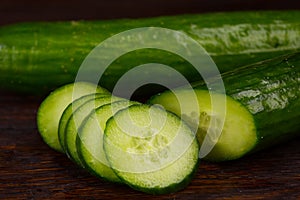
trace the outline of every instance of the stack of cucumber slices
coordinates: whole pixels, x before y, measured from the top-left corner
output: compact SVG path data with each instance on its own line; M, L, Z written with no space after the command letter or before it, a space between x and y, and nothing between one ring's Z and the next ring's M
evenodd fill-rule
M67 156L80 166L88 170L93 174L109 181L126 184L138 190L153 194L162 194L178 191L187 185L198 168L199 157L209 161L218 162L237 159L252 153L299 136L300 125L299 121L300 117L300 53L298 52L242 67L228 73L224 73L219 77L210 80L209 84L215 91L207 90L204 82L194 83L192 89L184 88L179 88L154 95L147 101L147 105L114 96L105 89L93 84L84 82L78 82L66 85L53 91L43 102L38 110L37 121L39 132L46 143L52 148L61 152L65 152ZM222 78L227 94L218 91L217 78Z
M75 82L61 87L53 91L42 103L37 114L37 121L38 129L43 139L51 148L64 153L74 162L96 176L108 181L126 184L137 190L152 194L163 194L177 191L187 186L198 168L199 145L194 132L177 116L157 106L152 106L114 96L105 89L91 83L83 82Z

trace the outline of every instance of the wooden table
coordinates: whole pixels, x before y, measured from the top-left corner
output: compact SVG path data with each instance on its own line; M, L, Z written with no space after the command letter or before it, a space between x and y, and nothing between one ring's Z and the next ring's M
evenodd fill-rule
M11 94L0 91L0 199L144 199L252 199L300 199L300 137L288 143L277 146L236 161L221 163L212 163L202 162L196 176L187 188L174 194L159 196L148 195L133 190L125 186L108 183L96 178L78 167L64 155L49 148L42 140L36 128L36 111L43 98ZM65 1L57 0L49 1L27 0L3 0L0 4L0 25L26 21L46 21L77 19L107 19L128 17L133 18L185 13L195 13L215 11L277 9L300 9L298 1L292 0L283 0L265 1L253 0L243 4L236 0L216 0L212 1L202 0L181 1L177 0L170 1L166 0L139 1L135 0L112 0L104 2L99 0L73 1Z
M187 188L174 194L159 196L148 195L132 190L126 186L109 183L96 178L80 168L69 160L66 156L51 149L43 142L36 128L36 111L43 98L33 97L26 97L2 92L0 98L0 199L185 199L261 199L265 198L292 199L300 199L300 138L241 159L236 161L226 162L217 164L202 161L196 176Z
M0 25L26 21L54 21L58 20L99 19L132 18L149 17L164 15L172 15L190 13L197 13L223 11L260 10L271 10L300 9L300 3L296 0L274 0L270 1L258 0L243 1L239 0L190 0L186 1L182 0L104 0L53 0L49 1L33 0L1 0L0 7Z

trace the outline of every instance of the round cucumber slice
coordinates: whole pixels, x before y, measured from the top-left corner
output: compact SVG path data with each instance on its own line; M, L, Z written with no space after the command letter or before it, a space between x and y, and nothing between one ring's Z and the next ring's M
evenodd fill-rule
M197 137L200 144L214 145L212 149L204 158L211 161L230 160L238 158L250 151L257 141L256 128L254 118L247 108L237 101L227 95L215 93L210 93L206 90L197 89L191 90L186 90L182 89L174 92L169 91L153 97L149 102L152 104L157 104L162 105L165 109L170 111L181 117L184 120L191 126L198 125ZM222 106L218 107L218 100L220 103L225 96L226 99L225 110ZM197 100L196 105L190 104L191 100L196 94ZM216 101L216 106L213 106L212 99ZM198 110L194 108L198 106ZM218 136L217 132L221 132ZM179 99L178 97L185 97ZM202 145L200 150L202 150Z
M151 107L147 105L133 105L118 112L111 118L107 121L104 137L104 149L110 165L115 172L125 183L134 188L141 191L153 194L161 194L174 192L183 188L189 183L198 166L198 160L199 145L192 130L182 121L175 115L157 107Z
M37 112L37 124L38 130L42 138L46 144L53 149L60 152L64 152L60 144L58 137L58 131L59 121L65 108L74 100L84 95L94 93L110 93L105 89L92 83L84 82L74 82L76 83L71 83L63 86L55 90L48 96L46 98L41 104Z
M114 182L122 182L116 175L110 167L103 149L103 138L104 132L106 125L107 120L111 117L118 111L127 107L134 104L138 104L137 102L127 101L124 100L101 106L94 111L90 113L83 123L80 129L76 140L77 146L77 150L79 154L80 159L83 163L86 168L93 174L101 178Z
M89 100L104 96L107 96L111 94L103 93L95 93L93 94L89 94L81 97L75 100L67 106L67 107L64 111L59 121L58 134L59 141L62 148L65 153L66 146L65 141L65 131L67 123L73 112L74 111L79 107Z
M65 135L66 153L70 159L74 161L79 165L83 167L85 167L84 166L79 157L78 154L76 146L76 138L80 127L85 118L96 108L97 108L105 104L111 103L116 101L125 100L122 98L110 95L109 96L105 96L89 100L82 105L77 108L72 114L67 123L65 131L66 131Z

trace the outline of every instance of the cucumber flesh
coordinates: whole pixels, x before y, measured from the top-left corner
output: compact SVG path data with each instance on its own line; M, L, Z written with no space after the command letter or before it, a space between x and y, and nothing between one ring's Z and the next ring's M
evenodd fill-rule
M104 148L106 155L111 167L123 182L136 189L147 193L156 194L160 194L174 192L179 190L186 186L190 181L198 166L198 158L199 146L194 133L186 124L175 115L157 107L151 107L147 105L133 105L118 112L111 118L107 121L104 137Z
M111 94L105 93L96 93L94 94L89 94L81 97L75 100L67 106L67 107L64 111L60 119L59 123L58 136L60 144L64 152L65 152L66 147L65 142L65 131L67 123L73 112L74 111L80 106L89 100L103 96L106 96Z
M74 82L76 83L71 83L58 88L51 93L46 98L41 104L37 112L37 124L38 130L41 136L45 143L49 145L53 149L60 152L63 152L63 149L60 144L58 137L58 131L59 121L65 108L74 100L84 95L93 93L97 92L98 93L110 93L105 89L92 83L84 82Z
M116 175L110 167L103 149L103 138L104 132L106 125L107 120L111 117L118 111L127 107L134 104L137 104L137 102L125 101L120 101L109 104L106 104L97 108L93 113L92 111L82 124L76 139L77 149L80 158L86 168L93 174L101 178L114 182L122 182Z
M105 96L89 100L82 105L77 108L72 114L67 123L65 131L65 135L66 153L69 158L79 165L83 167L85 167L84 166L80 159L78 155L78 152L76 146L76 138L80 127L85 118L86 117L96 108L97 108L105 104L112 103L112 102L124 100L125 99L121 98L115 96L109 95L110 96Z
M224 159L229 160L235 159L248 152L256 144L257 140L255 122L250 112L241 104L230 97L223 94L213 93L209 93L209 91L197 89L194 90L178 90L174 93L169 91L156 96L149 101L152 104L160 104L167 110L169 110L179 116L191 126L195 126L195 122L198 122L197 138L201 146L200 153L200 157L203 157L205 153L205 159L214 160ZM225 95L226 101L225 107L226 112L223 114L221 107L214 106L212 103L212 99L222 101ZM194 97L195 94L197 98L198 110L195 110L195 104L190 104L190 100ZM208 153L207 149L212 146L214 148ZM216 102L219 106L222 103Z
M221 77L225 87L227 96L226 119L230 119L225 125L220 138L220 143L215 146L213 151L204 158L211 161L222 161L236 159L245 155L267 148L276 144L285 142L299 136L300 125L299 121L300 117L300 92L299 88L300 82L300 52L285 55L250 65L225 73L223 73ZM198 103L190 102L191 97L179 90L187 90L182 88L177 90L185 98L179 99L180 104L169 91L153 97L149 102L155 104L160 104L168 110L179 115L183 113L178 109L183 105L182 111L187 106L194 107L199 104L208 107L210 104L206 102L209 98L205 92L198 95ZM209 88L214 88L214 93L222 92L218 86L220 76L208 81ZM194 90L189 93L198 92L200 90L207 90L207 85L202 81L193 84ZM200 127L205 133L205 122L200 119ZM185 120L195 122L187 112ZM247 111L240 112L244 109L236 109L243 106ZM213 119L210 115L207 120ZM216 123L215 127L220 127Z

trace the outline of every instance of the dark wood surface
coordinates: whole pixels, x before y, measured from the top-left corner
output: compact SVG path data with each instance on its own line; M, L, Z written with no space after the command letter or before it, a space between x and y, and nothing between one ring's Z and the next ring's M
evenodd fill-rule
M53 0L49 1L45 0L1 0L0 7L0 25L26 21L44 21L67 20L73 20L84 19L88 20L101 19L128 18L150 17L164 15L172 15L188 13L197 13L223 11L260 10L271 10L296 9L300 9L300 1L296 0L250 0L246 1L238 0L83 0Z
M272 198L285 199L300 199L300 138L294 140L235 161L220 163L214 163L202 162L196 176L187 188L174 194L159 196L154 196L135 191L125 186L105 182L91 175L74 164L64 155L54 151L44 144L36 129L36 111L42 99L35 97L27 97L10 94L1 94L0 99L0 199L143 199L242 199L268 199Z
M196 176L187 188L174 194L159 196L147 195L133 190L125 186L108 183L96 178L78 167L64 155L54 151L44 144L36 129L36 111L43 98L37 97L26 97L15 94L10 94L0 91L0 199L275 199L300 199L300 137L294 140L263 151L236 161L221 163L212 163L202 162ZM300 9L298 1L292 0L281 1L283 0L263 1L259 0L249 1L230 0L226 1L220 0L192 0L186 1L174 0L130 1L120 0L100 1L92 0L80 1L76 0L72 1L2 0L0 4L0 25L26 21L50 21L61 20L130 18L149 17L163 15L172 15L184 13L195 13L221 11L242 10Z

